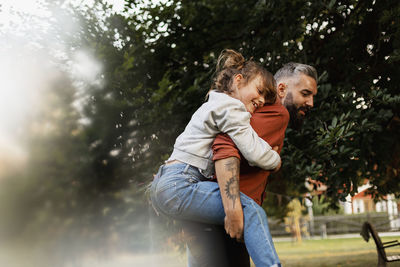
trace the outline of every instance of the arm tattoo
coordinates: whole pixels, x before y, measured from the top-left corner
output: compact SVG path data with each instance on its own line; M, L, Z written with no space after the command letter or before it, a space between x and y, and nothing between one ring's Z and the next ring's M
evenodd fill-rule
M231 176L227 182L225 186L225 192L228 198L232 200L233 206L234 209L235 207L235 203L236 199L240 197L239 191L238 170L239 167L237 159L232 159L225 163L225 170L231 172Z

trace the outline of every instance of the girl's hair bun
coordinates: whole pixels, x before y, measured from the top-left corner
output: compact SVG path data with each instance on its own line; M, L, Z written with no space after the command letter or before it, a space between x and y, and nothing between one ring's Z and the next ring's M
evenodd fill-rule
M218 57L216 71L218 72L224 69L226 69L230 68L239 70L243 68L245 64L246 61L242 54L234 50L230 49L224 49Z

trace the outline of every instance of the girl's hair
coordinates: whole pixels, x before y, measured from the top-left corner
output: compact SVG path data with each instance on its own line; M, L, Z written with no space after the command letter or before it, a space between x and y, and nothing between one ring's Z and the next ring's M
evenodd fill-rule
M221 52L218 58L216 69L210 91L224 92L230 95L233 91L232 85L234 76L240 74L243 76L245 85L250 82L256 77L260 77L261 81L261 89L262 93L265 98L265 104L275 103L277 94L276 83L273 75L263 67L252 60L245 60L241 53L231 49L226 49Z

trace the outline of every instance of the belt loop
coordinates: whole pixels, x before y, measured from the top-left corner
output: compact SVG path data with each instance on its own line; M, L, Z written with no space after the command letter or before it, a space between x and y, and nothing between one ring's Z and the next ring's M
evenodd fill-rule
M162 175L163 168L165 165L166 164L162 164L159 169L159 177L163 176Z
M162 173L162 171L164 164L160 166L156 174L155 176L154 174L154 179L152 180L155 180L160 177L161 177Z
M189 164L186 164L185 168L183 172L183 173L187 173L188 169L190 166Z

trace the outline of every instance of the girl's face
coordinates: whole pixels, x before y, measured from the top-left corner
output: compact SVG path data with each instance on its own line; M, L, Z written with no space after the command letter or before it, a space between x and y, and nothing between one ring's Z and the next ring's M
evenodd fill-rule
M232 96L242 101L245 106L247 111L253 114L257 108L263 106L265 102L265 99L263 94L261 78L258 76L256 77L246 84L244 79L242 75L239 74L234 77L233 85L237 89Z

